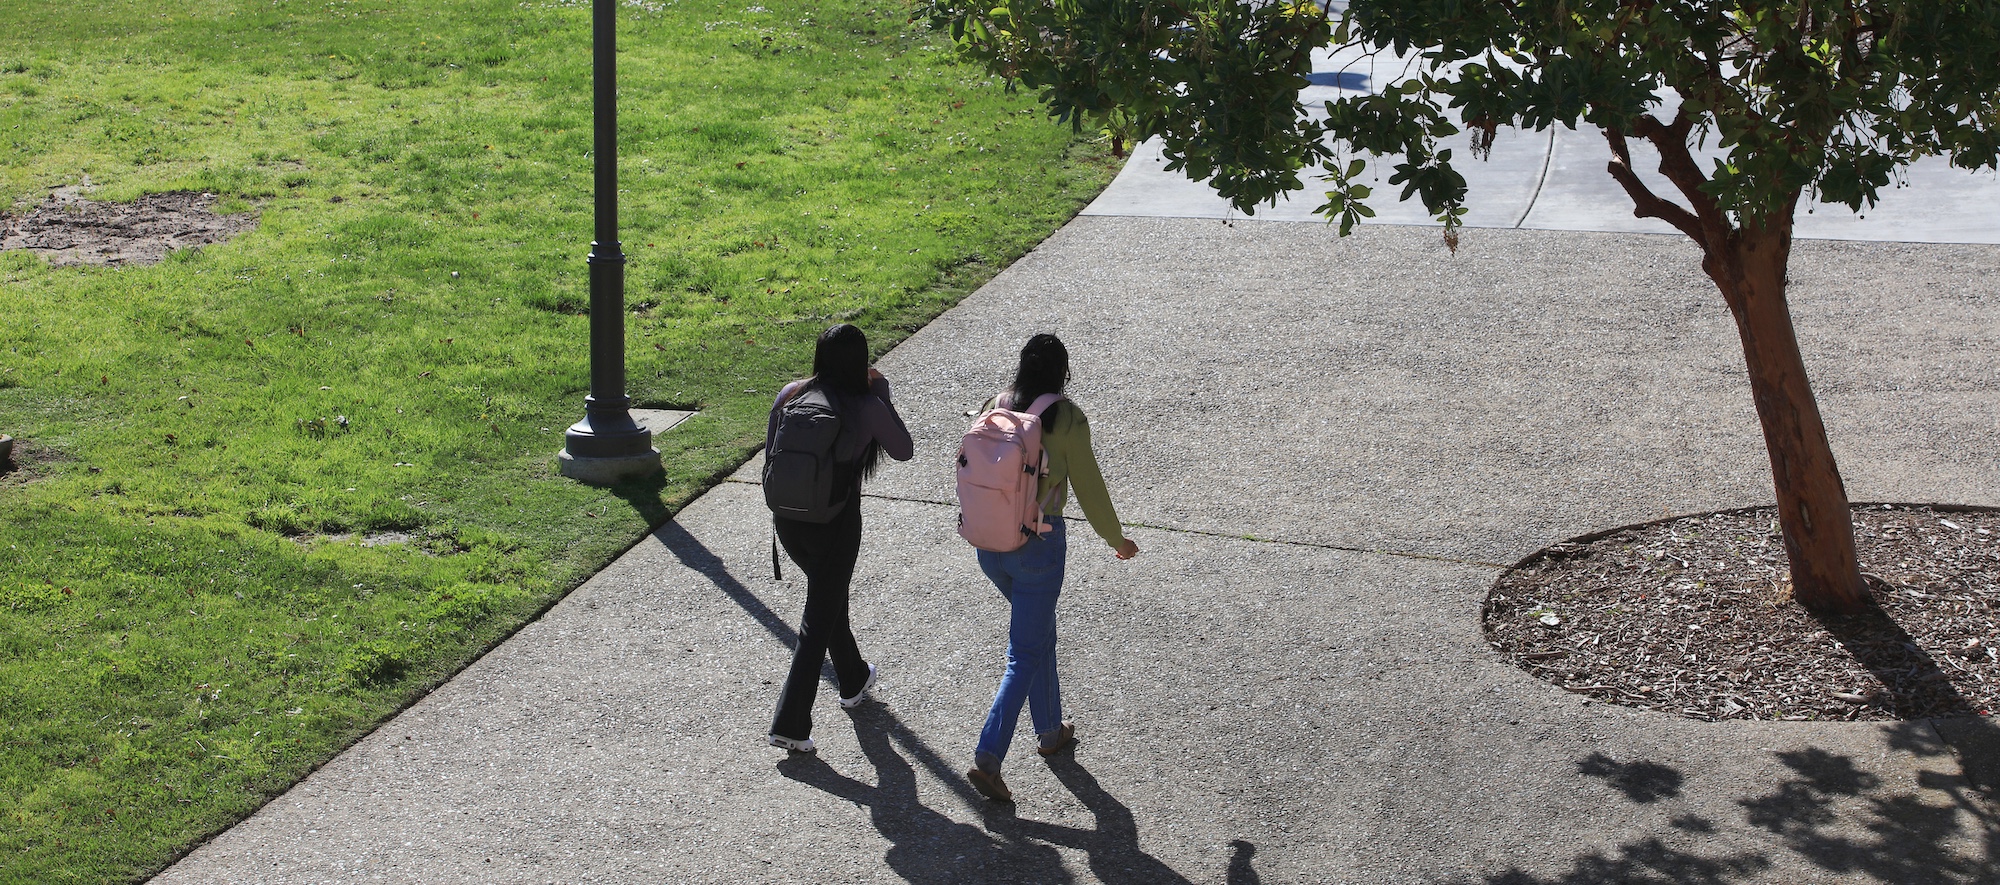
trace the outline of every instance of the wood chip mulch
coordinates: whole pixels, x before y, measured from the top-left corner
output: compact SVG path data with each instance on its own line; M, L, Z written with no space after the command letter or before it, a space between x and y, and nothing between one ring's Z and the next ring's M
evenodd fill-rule
M1547 549L1501 577L1488 598L1484 620L1490 645L1539 678L1598 700L1703 719L1896 720L1992 714L2000 709L2000 510L1866 504L1853 506L1857 549L1877 607L1859 616L1818 617L1790 600L1787 561L1774 507L1698 515L1623 529Z

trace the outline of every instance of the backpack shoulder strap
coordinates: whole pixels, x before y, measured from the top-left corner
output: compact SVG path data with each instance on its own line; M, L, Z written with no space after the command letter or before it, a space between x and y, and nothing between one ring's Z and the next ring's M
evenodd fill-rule
M780 392L776 402L776 407L781 408L807 389L808 385L802 380L788 383Z
M1067 399L1064 395L1059 393L1042 394L1035 399L1031 405L1024 409L1015 401L1014 394L1010 391L1004 391L993 399L994 408L1012 411L1024 411L1040 417L1057 402Z
M1039 396L1026 411L1040 418L1052 405L1066 398L1061 393L1050 393Z

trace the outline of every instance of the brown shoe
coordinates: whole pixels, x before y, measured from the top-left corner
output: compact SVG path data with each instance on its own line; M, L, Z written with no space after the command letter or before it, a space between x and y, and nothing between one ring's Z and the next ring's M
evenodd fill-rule
M999 774L990 774L977 768L967 771L967 779L977 791L988 798L1003 802L1012 802L1012 793Z
M1056 732L1049 733L1054 736L1053 742L1043 735L1042 745L1037 748L1037 753L1044 757L1051 757L1070 749L1076 744L1074 723L1066 722Z

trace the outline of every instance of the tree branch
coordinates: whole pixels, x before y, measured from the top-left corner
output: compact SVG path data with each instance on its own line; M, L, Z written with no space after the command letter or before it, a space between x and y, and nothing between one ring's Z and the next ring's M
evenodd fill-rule
M1682 207L1654 194L1638 176L1632 167L1625 135L1607 127L1604 132L1614 157L1607 165L1608 172L1625 190L1635 204L1634 215L1641 218L1649 217L1660 218L1683 232L1706 250L1709 244L1699 219Z
M1725 242L1731 231L1730 225L1715 198L1700 188L1709 181L1693 159L1687 140L1695 123L1682 104L1672 124L1663 124L1650 115L1641 115L1633 126L1634 134L1647 139L1661 155L1659 169L1688 201L1694 215L1703 231L1697 242L1719 245Z

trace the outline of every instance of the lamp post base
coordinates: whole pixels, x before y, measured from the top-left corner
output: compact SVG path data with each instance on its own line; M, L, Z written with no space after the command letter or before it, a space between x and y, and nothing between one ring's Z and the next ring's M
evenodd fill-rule
M648 448L646 452L612 457L578 457L565 450L558 453L558 468L562 476L595 485L614 485L651 476L662 471L661 455L657 449Z
M652 432L635 421L628 407L629 399L622 395L602 399L592 394L585 398L585 417L565 432L565 447L559 455L559 470L562 475L591 484L612 485L645 477L663 471L660 452L651 445Z

